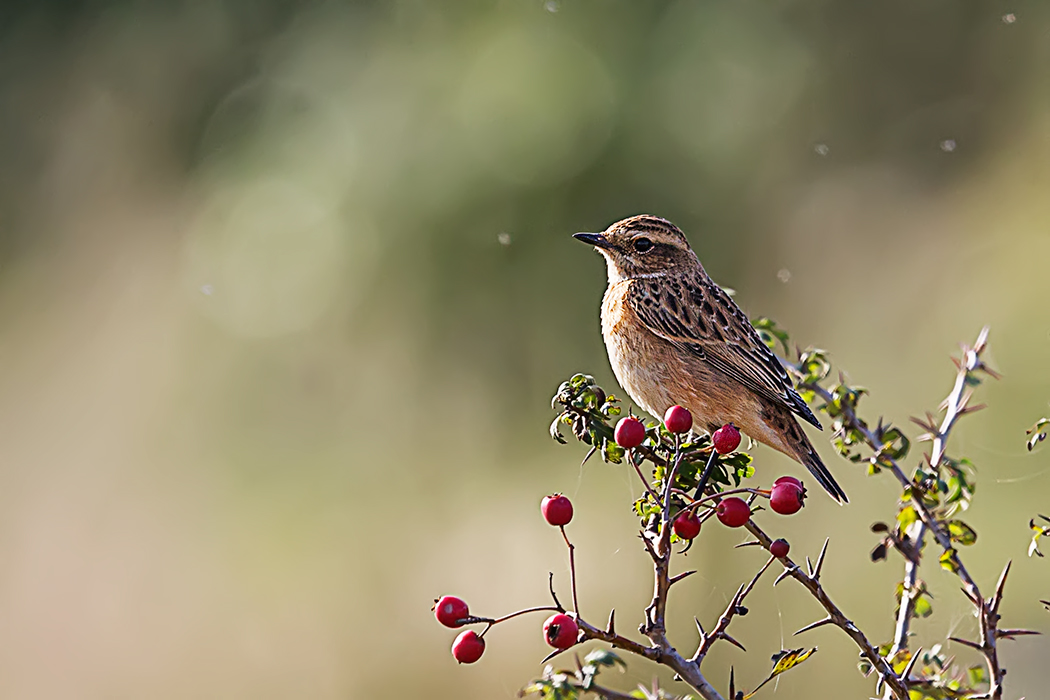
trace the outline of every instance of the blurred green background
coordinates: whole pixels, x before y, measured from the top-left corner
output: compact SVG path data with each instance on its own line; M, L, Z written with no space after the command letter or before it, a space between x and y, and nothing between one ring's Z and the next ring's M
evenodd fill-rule
M641 212L660 214L681 225L709 270L751 314L773 316L803 345L822 345L872 396L861 405L898 423L935 407L953 383L948 354L991 324L991 361L1005 376L979 392L990 409L962 422L949 450L978 464L980 485L968 519L981 536L964 558L982 586L991 587L1006 558L1015 560L1004 606L1007 627L1049 627L1050 561L1026 558L1029 517L1050 510L1050 455L1024 451L1024 429L1048 410L1050 255L1050 6L1042 0L730 1L225 2L5 2L0 15L0 696L7 698L513 698L546 653L538 616L493 629L483 661L458 668L447 651L453 637L428 612L436 595L459 593L482 615L545 603L548 570L567 594L565 546L538 515L540 497L557 489L573 497L583 615L600 623L614 606L623 631L640 622L651 574L628 507L639 487L623 467L581 462L583 448L551 443L549 398L562 378L583 370L614 388L597 322L605 269L597 256L568 236ZM899 558L872 565L870 522L893 517L897 488L835 457L824 432L817 445L854 501L843 509L816 493L801 517L762 521L812 557L832 534L825 582L841 606L876 642L890 640ZM750 653L721 645L704 668L721 689L733 664L739 684L753 688L781 645L818 644L820 653L762 696L868 698L852 644L835 628L789 637L821 612L798 586L764 583L733 628ZM762 560L754 550L730 550L741 536L714 525L686 561L701 572L673 592L671 638L691 651L694 615L710 622ZM953 577L928 565L935 615L915 625L918 646L974 633L975 620ZM1041 639L1003 643L1010 698L1044 696L1049 642ZM755 450L760 479L801 468L766 447ZM653 668L634 661L619 688L652 678Z

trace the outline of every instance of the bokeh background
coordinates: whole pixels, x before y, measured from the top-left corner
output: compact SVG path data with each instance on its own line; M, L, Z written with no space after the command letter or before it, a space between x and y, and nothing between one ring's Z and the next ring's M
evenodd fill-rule
M583 615L602 622L612 606L624 631L636 626L650 591L650 571L628 507L639 488L623 467L581 462L583 448L551 443L549 398L562 378L583 370L614 386L597 325L604 265L569 235L645 211L681 224L714 278L733 289L749 314L774 316L800 344L826 347L852 380L873 390L862 406L899 423L936 406L953 383L948 354L991 324L991 361L1005 376L979 393L991 408L961 423L951 449L977 463L980 487L968 518L981 535L965 559L980 583L990 587L1006 559L1015 560L1004 609L1009 627L1049 628L1050 562L1025 557L1028 518L1050 510L1050 452L1026 453L1023 430L1049 409L1050 7L1042 0L833 2L829 0L340 2L98 2L6 2L0 12L0 690L3 698L510 698L541 669L541 617L496 628L477 667L456 667L447 650L454 634L436 624L428 608L438 594L459 593L484 615L545 603L548 570L567 594L565 546L537 514L540 497L558 489L574 498ZM844 509L815 493L801 517L763 521L811 556L832 535L826 580L837 601L877 642L890 639L899 558L872 565L870 522L893 517L896 488L835 457L823 434L817 445L854 500ZM818 606L790 581L774 589L765 582L734 629L750 654L724 645L708 658L707 673L723 689L732 664L742 685L753 688L780 647L815 643L821 652L765 696L868 698L873 686L855 671L857 652L838 630L823 628L797 642L789 633L819 616ZM741 536L713 526L686 561L701 572L673 593L672 639L691 647L694 615L712 621L761 556L731 547ZM928 565L935 615L916 624L916 645L974 633L975 621L952 576ZM1044 696L1050 643L1040 639L1004 643L1010 698ZM761 447L754 452L762 479L800 468ZM617 687L649 681L654 669L635 661Z

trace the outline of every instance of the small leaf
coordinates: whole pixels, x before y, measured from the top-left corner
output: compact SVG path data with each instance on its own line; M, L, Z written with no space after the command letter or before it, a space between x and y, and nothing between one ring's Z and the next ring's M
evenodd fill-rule
M948 549L940 556L939 561L941 566L952 573L956 573L959 568L956 549Z
M966 546L974 544L977 539L977 533L971 527L961 520L952 520L947 523L950 539L954 542Z
M627 666L620 656L608 649L596 649L585 656L584 661L589 664L609 667L618 666L625 670Z
M897 519L898 525L901 532L905 531L907 528L918 520L918 515L914 507L909 505L901 509L898 514ZM903 501L906 497L902 497Z
M913 610L915 616L922 618L929 617L933 611L929 596L923 593L921 593L915 598Z
M744 696L743 700L748 700L754 696L758 691L772 679L804 662L817 651L817 647L804 652L802 648L791 650L783 650L773 655L772 660L774 664L773 668L768 677L764 680L750 693Z
M780 652L773 657L775 664L773 669L771 675L775 676L785 672L807 660L811 655L817 651L817 647L804 652L802 648L793 650Z
M967 678L971 687L975 687L987 683L988 679L986 668L980 665L978 666L974 666L967 669Z

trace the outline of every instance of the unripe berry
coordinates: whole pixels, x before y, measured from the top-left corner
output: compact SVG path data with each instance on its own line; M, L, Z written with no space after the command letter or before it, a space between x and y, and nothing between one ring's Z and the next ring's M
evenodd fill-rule
M664 416L664 422L668 431L672 433L685 433L691 429L693 422L692 414L685 408L679 405L674 405L667 410Z
M778 539L771 543L769 550L773 556L780 558L786 557L789 553L790 547L789 543L784 539Z
M716 430L712 436L712 441L715 451L722 455L728 454L734 451L740 445L741 439L739 430L731 423L729 423Z
M637 417L629 416L620 420L615 428L614 437L617 444L626 449L637 447L645 440L645 426Z
M794 476L786 475L782 476L775 480L774 487L782 483L793 483L799 487L799 488L803 488L803 482Z
M770 501L770 506L773 511L779 514L786 515L790 515L798 512L803 506L803 501L805 497L805 490L794 483L788 482L783 482L774 486L771 492Z
M452 654L457 661L462 664L469 664L478 661L481 657L485 649L485 640L472 630L468 630L461 633L455 640L452 646Z
M716 508L716 514L719 520L728 527L741 527L750 520L751 512L750 508L744 500L736 497L729 497L721 501Z
M437 620L444 626L452 628L461 627L463 623L456 622L469 616L469 609L467 603L458 597L447 595L437 600L433 609Z
M547 619L543 626L545 640L551 646L558 649L567 649L575 644L578 636L578 625L572 617L562 613L558 613Z
M698 535L701 529L701 524L699 518L693 510L679 514L673 522L673 532L680 538L686 540L692 540Z
M573 507L569 499L563 495L559 494L553 494L542 499L541 506L541 512L546 521L553 526L563 526L569 523L573 516Z

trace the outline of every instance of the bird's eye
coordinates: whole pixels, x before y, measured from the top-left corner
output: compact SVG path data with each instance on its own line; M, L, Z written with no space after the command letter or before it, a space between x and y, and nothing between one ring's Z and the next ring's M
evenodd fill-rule
M651 240L645 237L641 237L634 240L633 245L634 249L639 253L643 253L647 252L653 248L653 244Z

